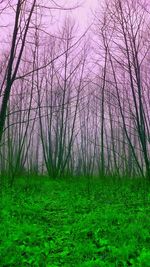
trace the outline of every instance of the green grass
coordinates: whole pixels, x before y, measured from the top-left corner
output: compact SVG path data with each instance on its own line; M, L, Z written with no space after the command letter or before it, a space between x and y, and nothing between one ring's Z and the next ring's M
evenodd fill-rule
M23 267L27 266L40 267L74 266L81 267L101 267L105 266L112 267L133 266L138 267L146 267L150 266L150 187L138 180L114 180L110 179L102 180L95 179L91 180L81 179L72 179L55 181L40 177L35 177L29 179L28 186L23 178L17 181L12 190L6 189L1 193L0 210L0 266L6 267L10 266Z

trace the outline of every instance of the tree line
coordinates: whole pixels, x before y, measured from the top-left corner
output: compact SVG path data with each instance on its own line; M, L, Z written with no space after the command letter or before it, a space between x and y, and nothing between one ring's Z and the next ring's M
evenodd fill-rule
M12 2L1 0L0 5L0 16L4 16L8 9L13 13L12 26L12 35L8 42L7 47L1 51L0 88L0 174L7 174L12 185L16 175L26 172L31 173L46 173L51 177L57 178L66 175L100 176L111 175L126 176L130 177L139 176L150 178L150 114L149 61L150 51L149 6L145 1L131 0L117 0L105 1L102 5L98 4L97 10L94 14L94 23L80 38L76 38L76 23L67 15L58 33L51 33L48 27L48 23L56 10L66 10L78 8L78 6L64 8L54 1L37 1L20 0Z

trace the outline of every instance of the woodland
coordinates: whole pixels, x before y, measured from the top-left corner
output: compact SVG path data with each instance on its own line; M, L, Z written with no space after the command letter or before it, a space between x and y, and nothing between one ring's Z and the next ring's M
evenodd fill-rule
M0 27L1 31L0 42L0 199L0 267L24 267L28 266L39 267L87 267L125 267L129 266L138 267L150 267L150 262L150 76L150 5L147 0L113 0L97 1L97 8L93 11L91 22L82 33L71 13L82 5L82 1L75 2L52 0L0 0ZM62 22L56 27L59 14L63 14Z

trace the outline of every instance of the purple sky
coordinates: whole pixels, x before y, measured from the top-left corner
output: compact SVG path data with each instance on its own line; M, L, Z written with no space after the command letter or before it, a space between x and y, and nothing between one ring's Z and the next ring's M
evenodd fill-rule
M95 9L98 2L98 0L60 0L55 2L60 4L59 5L67 7L71 7L76 5L78 2L81 6L74 10L70 11L58 11L58 13L55 9L53 12L55 19L54 18L55 23L53 24L51 29L51 27L49 23L48 22L48 27L51 33L55 32L56 29L58 25L61 26L63 22L63 20L67 13L69 13L73 19L74 17L78 27L78 33L80 36L91 23L93 18L92 13ZM0 26L5 25L13 25L12 21L14 17L14 11L12 10L7 11L9 12L5 12L5 14L0 16ZM3 41L7 35L11 33L11 27L7 26L7 28L1 28L1 32L3 32L2 36L0 39L0 47L3 46L5 41L3 43ZM15 0L12 2L17 1Z
M80 7L79 7L76 9L68 12L74 18L75 18L77 24L79 29L80 33L84 31L91 23L93 18L92 13L95 9L97 5L98 1L98 0L62 0L60 2L60 4L65 4L66 7L68 7L74 6L78 3L80 3ZM61 16L59 16L59 20L58 23L61 24L61 20L60 17L61 17L63 21L63 19L67 12L61 11Z
M81 28L85 28L90 22L91 24L92 11L94 11L94 8L95 10L97 4L97 0L84 0L82 6L77 9L78 10L73 11L74 15L77 20L77 21L81 27ZM76 1L71 1L74 2Z

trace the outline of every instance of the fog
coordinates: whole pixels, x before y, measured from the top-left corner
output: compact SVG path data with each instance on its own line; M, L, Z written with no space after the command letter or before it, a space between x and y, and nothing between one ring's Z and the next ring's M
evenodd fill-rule
M149 6L143 2L128 0L122 1L118 0L104 1L85 1L81 2L73 1L55 1L19 1L2 1L0 18L1 32L1 47L0 92L1 103L0 120L0 136L1 148L0 165L1 172L7 173L12 182L17 174L24 172L46 173L51 177L60 177L67 174L73 175L98 176L113 175L134 177L135 176L150 177L150 115L149 66L150 48L149 37L150 33L149 26Z

